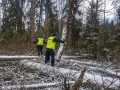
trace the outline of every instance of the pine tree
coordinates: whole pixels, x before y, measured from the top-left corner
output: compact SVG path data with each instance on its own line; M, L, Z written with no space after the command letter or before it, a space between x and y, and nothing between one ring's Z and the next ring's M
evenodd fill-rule
M8 39L11 38L15 37L20 35L20 36L24 34L25 30L24 24L22 20L22 4L24 3L18 0L9 0L6 4L5 9L7 10L4 11L5 15L3 19L2 31L4 34L4 38Z

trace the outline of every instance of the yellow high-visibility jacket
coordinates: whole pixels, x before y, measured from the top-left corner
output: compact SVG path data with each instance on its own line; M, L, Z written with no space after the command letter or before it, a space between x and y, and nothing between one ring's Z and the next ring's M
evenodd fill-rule
M38 38L37 46L38 45L43 45L43 38Z
M53 42L54 37L52 36L50 36L47 40L47 48L51 49L55 49L56 43L57 42Z

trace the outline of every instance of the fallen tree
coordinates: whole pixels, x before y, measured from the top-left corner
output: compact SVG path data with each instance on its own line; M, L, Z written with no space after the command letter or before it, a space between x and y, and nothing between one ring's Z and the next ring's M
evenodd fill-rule
M11 86L1 87L0 89L5 90L15 90L15 89L19 90L23 88L29 90L27 89L31 89L40 88L38 89L48 88L56 86L56 87L62 85L64 83L60 82L57 82L59 83L47 83L41 84L37 84L23 85L19 85ZM70 83L74 83L74 81L70 81L72 82L68 82Z
M18 55L12 56L1 55L0 57L0 61L5 60L3 61L8 60L17 60L30 59L38 58L38 56L27 56L23 55L25 56L20 55L22 56Z
M12 81L14 82L15 78L17 81L17 77L23 76L22 75L24 72L25 74L27 69L31 69L40 71L41 74L42 72L46 74L49 73L50 73L49 75L53 74L53 75L51 78L52 80L52 77L54 77L54 74L55 76L58 75L64 77L62 76L66 76L71 79L68 80L77 81L75 82L79 81L81 82L77 84L78 88L80 84L81 86L81 84L82 83L82 85L86 82L86 81L91 80L89 81L95 84L96 83L101 87L103 86L103 82L105 86L112 87L114 84L114 86L116 85L117 87L118 83L116 83L120 81L116 79L118 78L103 77L102 77L98 75L94 75L89 73L85 73L84 80L83 78L79 78L80 72L75 70L73 70L62 68L56 67L52 67L49 65L44 64L40 63L36 63L36 61L34 60L28 60L24 59L26 60L21 60L19 63L19 67L22 67L23 69L21 73L21 71L17 74L16 75L13 79ZM56 82L62 82L62 79L59 81ZM77 65L75 64L73 64L73 62L71 63L75 66ZM12 86L7 86L10 87L15 87L11 85ZM81 68L83 69L84 67L79 67ZM73 86L77 86L76 85L73 84ZM24 87L25 86L27 87L25 83ZM83 72L83 74L81 73L83 76L84 74ZM31 86L32 84L34 88L34 86L32 83ZM79 66L77 64L78 68ZM55 75L55 72L57 74ZM39 88L41 87L39 86L38 86ZM38 84L37 82L36 84ZM17 85L19 85L18 83ZM29 88L31 88L30 86ZM24 67L26 68L23 68ZM98 80L100 81L97 81ZM104 82L105 81L107 82ZM70 86L71 88L71 85ZM22 86L21 87L22 89Z
M40 57L36 56L31 56L19 55L11 56L1 55L0 57L0 61L2 61L9 60L7 61L12 60L17 60L30 59L28 60L32 59L36 59ZM78 57L79 58L84 56L62 56L62 58L77 58Z
M24 66L22 67L29 68L39 70L43 72L48 72L49 71L50 72L62 74L64 76L69 75L69 77L74 77L74 81L75 80L79 77L80 73L80 72L73 70L63 68L51 67L50 65L44 64L33 62L29 60L21 60L19 64L21 65L19 66Z
M78 87L82 84L83 80L83 77L86 70L85 68L81 73L81 74L80 76L80 72L73 70L72 70L61 68L58 69L57 67L52 67L48 65L45 65L40 63L32 62L29 60L24 60L20 61L20 66L25 66L23 67L37 69L44 72L45 71L46 72L50 71L49 72L59 73L63 75L64 76L68 76L69 73L69 77L75 76L74 77L75 81L76 80L75 84L74 81L71 81L67 82L67 84L73 84L73 86L69 89L72 90L76 90L76 88L80 88ZM9 86L5 87L5 86L0 88L3 90L6 89L21 89L23 88L26 89L24 88L29 89L40 88L38 89L53 87L57 87L63 85L63 82L59 82L55 83L51 83L37 84L25 85ZM20 73L18 74L20 75L24 72ZM64 82L66 83L66 81Z

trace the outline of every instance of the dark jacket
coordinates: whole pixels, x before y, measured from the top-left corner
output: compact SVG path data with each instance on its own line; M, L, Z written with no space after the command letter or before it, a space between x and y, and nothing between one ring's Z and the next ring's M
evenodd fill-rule
M56 38L55 39L54 37L53 42L57 42L64 43L64 41Z
M55 39L54 37L53 42L57 42L64 43L64 41L56 38ZM53 50L52 51L55 49L51 49L47 48L48 52L49 51Z

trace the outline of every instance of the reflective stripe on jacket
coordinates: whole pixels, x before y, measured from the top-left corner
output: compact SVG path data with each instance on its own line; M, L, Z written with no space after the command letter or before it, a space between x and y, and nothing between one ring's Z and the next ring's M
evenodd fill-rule
M51 49L55 49L56 42L53 42L54 37L52 36L50 36L47 41L47 48Z
M43 38L38 38L37 46L38 45L43 45Z

